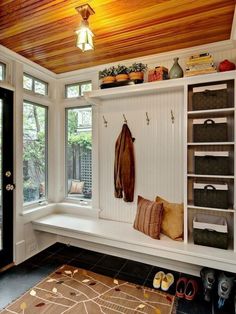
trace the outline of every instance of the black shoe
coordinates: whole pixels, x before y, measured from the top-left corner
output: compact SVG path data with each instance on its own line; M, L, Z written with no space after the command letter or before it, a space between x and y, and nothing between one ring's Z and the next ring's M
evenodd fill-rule
M200 273L203 284L204 292L204 300L208 302L212 301L211 300L211 293L216 280L215 270L207 268L203 268Z
M234 283L234 276L231 274L227 274L223 272L221 272L218 279L218 297L219 295L218 304L218 308L222 308L224 306L225 300L227 300L229 297L231 293Z

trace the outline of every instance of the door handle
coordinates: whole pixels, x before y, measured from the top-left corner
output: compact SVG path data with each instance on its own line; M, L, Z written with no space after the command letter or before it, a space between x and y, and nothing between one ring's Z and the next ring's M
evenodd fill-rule
M5 175L6 177L10 177L11 175L11 171L6 171Z
M9 191L13 191L15 189L15 185L13 184L7 184L6 186L6 190Z

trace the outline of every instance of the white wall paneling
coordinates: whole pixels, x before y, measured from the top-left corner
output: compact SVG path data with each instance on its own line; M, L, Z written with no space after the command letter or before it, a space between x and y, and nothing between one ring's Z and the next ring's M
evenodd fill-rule
M182 163L183 154L182 150L183 146L183 108L184 102L183 91L175 91L163 92L156 94L136 96L110 100L106 100L100 108L99 121L99 158L100 186L99 190L100 200L101 218L109 219L127 222L133 222L136 209L137 195L141 195L146 198L153 200L159 195L173 202L183 202L183 161ZM128 125L134 138L135 166L136 177L135 180L135 194L133 203L127 203L120 199L114 198L114 165L115 143L118 136L121 131L124 119L123 115L124 113L128 121ZM104 128L103 115L108 122L108 126ZM150 119L150 124L147 126L146 117L146 111ZM172 110L174 117L174 123L172 123L171 114Z

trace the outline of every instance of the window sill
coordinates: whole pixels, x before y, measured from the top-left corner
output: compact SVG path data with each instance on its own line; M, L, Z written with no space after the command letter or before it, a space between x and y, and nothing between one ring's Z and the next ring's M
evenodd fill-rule
M23 211L20 215L21 216L26 216L31 214L34 213L47 210L48 209L53 209L55 205L54 203L50 203L52 204L47 204L43 205L35 204L35 206L33 207L31 206L27 208L26 206Z
M75 202L71 202L71 199L65 199L63 202L55 204L55 212L57 213L74 214L78 215L94 217L98 218L99 217L100 209L94 208L93 209L92 204L90 200L89 205L85 205L81 200L80 204L77 200L76 204Z

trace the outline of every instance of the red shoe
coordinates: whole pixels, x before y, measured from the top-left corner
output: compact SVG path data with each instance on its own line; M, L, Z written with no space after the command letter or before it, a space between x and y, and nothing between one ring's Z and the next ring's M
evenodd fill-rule
M184 277L180 277L177 282L176 287L176 296L180 298L184 298L185 296L186 284L187 286L188 279Z
M190 279L187 283L185 291L184 296L186 300L193 300L195 297L197 293L198 289L198 285L196 280L192 279Z

